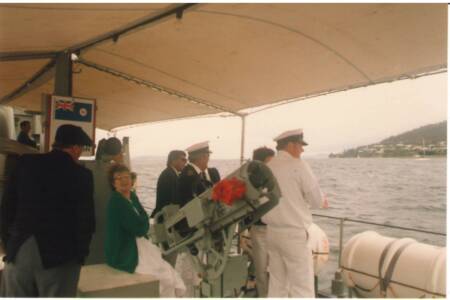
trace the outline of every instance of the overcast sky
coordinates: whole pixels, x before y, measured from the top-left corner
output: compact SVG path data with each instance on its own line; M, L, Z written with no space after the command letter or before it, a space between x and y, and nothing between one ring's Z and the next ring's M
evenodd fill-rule
M337 93L288 104L253 114L247 117L246 128L245 157L249 158L254 148L265 145L274 149L273 137L286 130L303 128L305 140L309 143L305 150L305 156L325 154L343 151L344 149L376 142L388 137L425 125L442 121L447 119L447 73L410 80L405 80ZM166 156L169 151L175 149L183 150L194 143L209 140L213 159L236 159L240 158L241 119L236 117L202 117L195 119L162 122L117 131L116 137L130 136L131 157L150 155L155 156ZM106 132L97 131L98 138L106 136Z

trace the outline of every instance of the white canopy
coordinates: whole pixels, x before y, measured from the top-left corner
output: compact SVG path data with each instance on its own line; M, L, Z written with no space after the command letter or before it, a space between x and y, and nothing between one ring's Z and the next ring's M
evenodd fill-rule
M73 96L98 99L97 127L109 130L120 126L210 114L223 111L239 114L245 109L292 99L297 99L430 73L447 71L447 4L199 4L195 5L169 4L0 4L0 103L40 111L41 93L54 93L54 62L56 53L61 51L76 52L80 59L73 64Z

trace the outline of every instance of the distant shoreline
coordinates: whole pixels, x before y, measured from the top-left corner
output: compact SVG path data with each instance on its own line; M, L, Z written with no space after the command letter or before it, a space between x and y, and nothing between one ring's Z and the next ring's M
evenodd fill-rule
M369 157L392 158L398 158L407 157L411 158L436 157L434 156L442 157L447 155L447 121L441 122L420 127L383 140L377 143L358 147L345 150L340 153L330 153L328 158L348 158Z

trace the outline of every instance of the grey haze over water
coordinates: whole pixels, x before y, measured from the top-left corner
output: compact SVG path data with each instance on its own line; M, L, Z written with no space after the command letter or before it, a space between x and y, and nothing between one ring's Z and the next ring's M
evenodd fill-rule
M311 166L320 183L322 190L328 197L330 208L325 210L315 210L314 213L406 227L446 233L446 157L426 159L404 158L316 159L310 158L305 159ZM160 158L151 158L141 157L132 160L132 167L138 174L138 194L145 207L150 211L154 207L156 182L159 175L165 166L165 160ZM410 237L422 242L439 246L445 246L445 237L349 222L344 229L344 243L356 233L368 230L374 230L383 235L399 238ZM327 234L330 242L331 252L330 260L321 275L320 289L330 285L330 281L337 266L337 259L339 240L339 221L314 216L314 222L320 226ZM211 160L210 165L218 168L223 178L239 166L239 160Z

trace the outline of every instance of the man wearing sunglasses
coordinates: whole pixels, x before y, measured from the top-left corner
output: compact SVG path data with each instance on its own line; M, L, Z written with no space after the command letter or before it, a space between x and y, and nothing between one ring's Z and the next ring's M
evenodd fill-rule
M186 164L187 161L185 152L180 150L174 150L169 153L166 168L162 172L159 177L157 182L156 201L156 205L151 215L151 219L164 207L170 204L176 204L178 176ZM165 260L170 263L174 267L175 265L177 255L175 251L173 254L164 257Z

